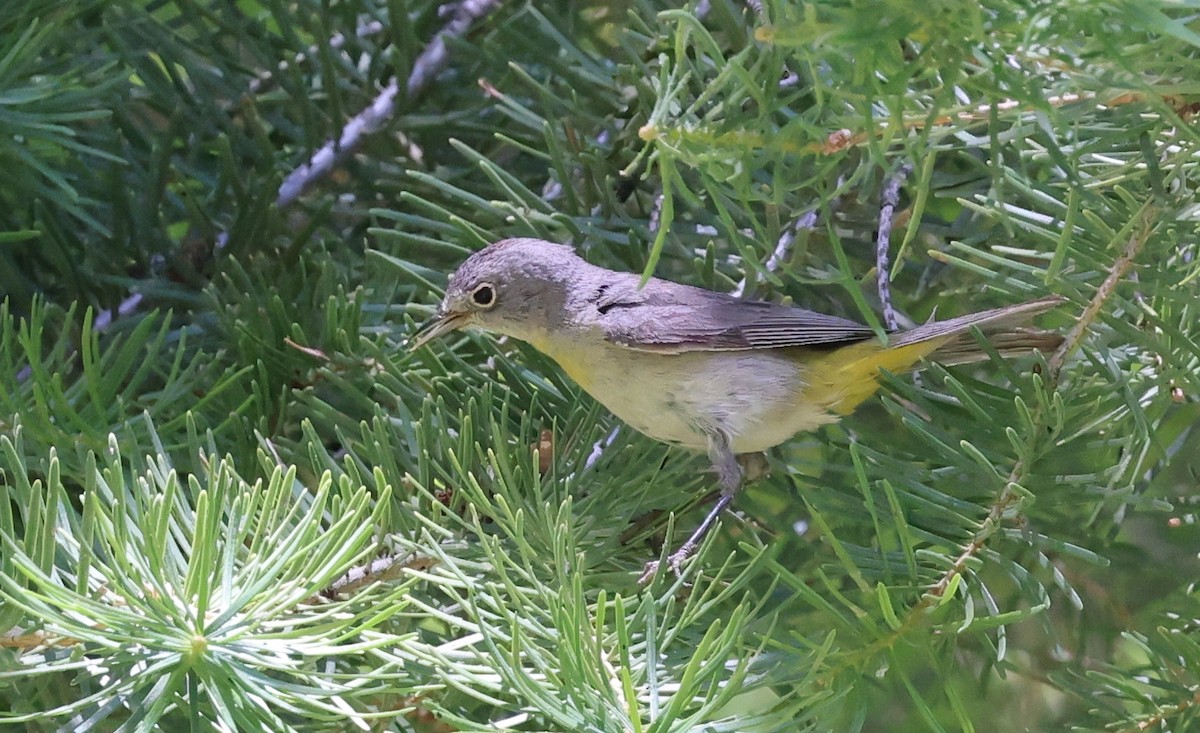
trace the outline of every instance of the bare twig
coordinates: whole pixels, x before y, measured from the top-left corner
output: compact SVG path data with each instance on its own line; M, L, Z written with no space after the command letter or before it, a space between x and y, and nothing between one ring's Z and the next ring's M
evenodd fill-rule
M280 186L276 201L276 207L285 207L297 199L304 189L330 172L336 164L355 149L366 135L378 131L393 114L395 99L399 91L398 82L394 77L369 106L349 121L343 128L340 137L335 141L328 142L312 155L308 162L299 166L286 176Z
M368 107L346 123L338 140L328 142L308 160L285 177L277 192L276 207L284 207L292 204L307 187L327 174L359 145L364 137L379 130L393 114L399 89L398 81L394 77ZM474 22L496 9L503 0L462 0L456 3L443 6L441 12L452 16L443 29L437 33L414 62L406 87L409 98L418 95L445 66L449 57L447 39L465 34ZM144 299L141 293L131 292L114 311L101 312L92 325L98 331L108 330L115 319L136 312ZM362 25L356 31L357 37L365 37L383 30L382 24L372 21ZM249 88L253 94L271 77L267 72L252 81ZM219 232L213 247L220 251L228 241L228 232ZM336 34L328 41L331 48L340 48L345 42L344 34ZM298 53L291 63L300 63L318 50L312 46L307 52ZM280 62L280 70L287 69L289 62Z
M885 325L890 332L896 330L898 326L890 292L889 251L894 211L899 199L900 188L912 170L912 164L906 161L887 181L882 190L876 246L877 288L882 307Z
M315 602L320 599L330 600L352 594L373 582L394 579L408 570L422 571L431 568L439 562L434 558L407 553L402 556L394 555L379 558L365 565L353 568L320 592L317 596L310 600Z
M424 89L444 67L448 60L447 39L464 35L475 21L487 16L501 5L502 0L461 0L456 5L448 4L439 8L439 15L451 17L446 26L436 34L414 63L407 82L407 90L409 97L414 96Z
M358 146L366 136L381 129L395 112L396 100L400 90L399 81L393 78L369 106L346 123L338 139L329 141L311 156L309 161L293 170L281 183L276 201L277 207L287 206L298 198L305 188L326 175ZM414 62L405 88L409 99L418 95L446 65L449 57L447 42L449 38L464 35L474 22L490 13L500 5L503 0L462 0L456 4L443 6L442 12L453 14L445 27L437 33Z
M776 272L789 255L796 236L802 231L813 230L819 217L814 209L802 215L783 231L774 250L764 265L764 269L769 272ZM757 275L754 270L747 270L746 274L730 293L736 297L742 297L748 293L752 293L758 282Z
M28 632L18 627L16 627L0 635L0 648L10 648L25 652L47 647L68 647L83 643L82 640L70 637L60 636L44 631L36 631Z

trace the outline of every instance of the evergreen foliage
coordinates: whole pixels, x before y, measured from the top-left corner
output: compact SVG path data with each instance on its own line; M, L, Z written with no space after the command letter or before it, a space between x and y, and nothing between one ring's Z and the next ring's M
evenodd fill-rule
M391 1L7 0L0 9L0 520L0 722L41 730L204 730L849 731L1200 730L1200 655L1196 499L1200 460L1200 240L1198 236L1200 25L1193 2L863 2L534 3ZM597 264L800 304L882 327L875 243L884 188L903 184L886 275L900 319L915 323L1058 292L1068 303L1042 320L1068 337L1063 352L885 377L880 396L838 425L796 438L774 453L771 476L743 493L681 577L638 588L640 567L696 524L713 485L705 460L624 429L532 347L467 333L414 353L404 343L436 303L448 272L475 248L509 235L571 242ZM279 186L390 85L426 73L431 82L396 86L395 111L292 199ZM432 64L423 51L437 37L450 58Z

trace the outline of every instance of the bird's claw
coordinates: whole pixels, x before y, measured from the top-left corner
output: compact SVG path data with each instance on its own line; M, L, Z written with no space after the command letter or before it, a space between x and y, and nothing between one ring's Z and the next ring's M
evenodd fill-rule
M666 558L666 562L677 577L682 577L682 568L683 564L692 553L693 548L685 546L675 552ZM661 563L658 559L646 563L642 574L638 580L638 585L643 586L648 585L656 576L660 568Z
M646 586L652 581L657 574L660 564L659 560L652 560L654 561L647 562L642 573L637 582L639 586Z

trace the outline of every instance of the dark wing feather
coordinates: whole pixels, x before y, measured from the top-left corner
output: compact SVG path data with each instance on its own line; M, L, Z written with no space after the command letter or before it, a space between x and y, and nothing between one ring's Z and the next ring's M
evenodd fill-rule
M745 350L758 348L815 347L861 341L872 337L875 333L867 327L850 320L793 307L757 301L742 300L728 295L659 280L652 280L639 290L636 277L608 283L592 299L608 341L636 349L663 352Z

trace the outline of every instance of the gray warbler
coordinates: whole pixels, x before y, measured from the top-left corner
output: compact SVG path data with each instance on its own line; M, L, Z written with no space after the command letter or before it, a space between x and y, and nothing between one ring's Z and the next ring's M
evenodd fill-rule
M1053 296L892 332L884 344L870 328L853 321L787 305L756 301L654 278L642 284L639 274L609 270L586 262L570 247L533 238L499 240L470 256L451 276L435 319L412 339L413 350L453 330L471 326L523 340L553 359L582 388L633 429L665 443L708 454L719 480L719 499L693 534L666 560L677 573L740 489L749 459L803 431L810 431L846 416L877 390L880 371L904 372L927 357L948 365L987 358L969 329L977 327L1001 356L1055 348L1063 340L1058 334L1018 326L1064 301ZM642 576L643 582L655 576L659 561L651 561Z

